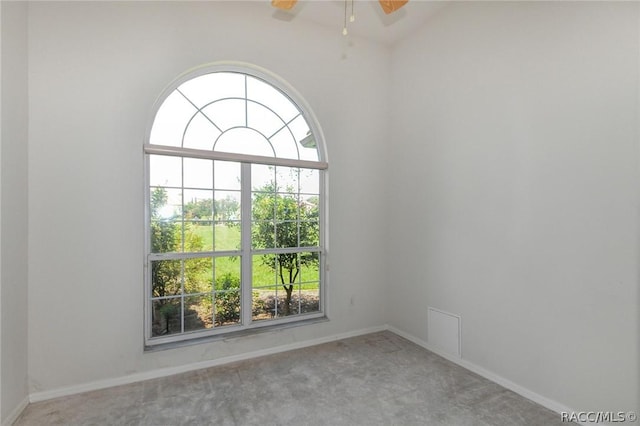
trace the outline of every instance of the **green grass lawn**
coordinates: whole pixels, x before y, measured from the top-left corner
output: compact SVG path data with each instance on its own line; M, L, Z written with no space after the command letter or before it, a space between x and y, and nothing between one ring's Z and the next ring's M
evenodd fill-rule
M264 264L263 256L257 254L253 259L252 276L253 274L253 287L271 287L272 290L280 281L273 270L268 266ZM215 234L216 248L223 250L239 250L241 238L239 226L229 226L220 224L215 226ZM229 273L234 276L240 276L240 257L219 257L215 259L215 273L216 277L221 277ZM302 290L318 290L319 273L317 266L307 266L302 268L301 274ZM213 247L214 233L211 226L201 225L192 225L189 230L201 238L205 250L209 250ZM210 282L210 274L204 271L202 279Z

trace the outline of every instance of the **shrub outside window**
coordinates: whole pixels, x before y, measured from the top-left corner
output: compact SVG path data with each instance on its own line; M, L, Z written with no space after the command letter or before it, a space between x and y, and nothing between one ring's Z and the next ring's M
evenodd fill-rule
M251 66L225 63L202 68L184 75L168 88L158 102L145 146L146 176L145 342L148 346L316 318L324 316L324 261L325 247L324 192L327 164L324 157L321 131L310 110L294 90L278 78L263 70Z

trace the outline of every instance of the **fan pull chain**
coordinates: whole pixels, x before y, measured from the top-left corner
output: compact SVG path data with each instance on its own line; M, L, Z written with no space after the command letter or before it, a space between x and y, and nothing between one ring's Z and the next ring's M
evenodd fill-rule
M347 26L347 19L348 1L350 0L345 0L344 13L344 23L342 33L344 36L348 35ZM351 0L351 13L349 18L349 22L355 22L354 4L354 0Z
M342 33L344 37L345 36L348 34L347 27L347 0L345 0L344 11L344 21Z

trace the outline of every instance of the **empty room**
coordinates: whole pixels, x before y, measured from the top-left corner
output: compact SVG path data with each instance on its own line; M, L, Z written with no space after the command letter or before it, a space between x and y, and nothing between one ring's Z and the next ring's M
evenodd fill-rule
M351 1L0 1L0 425L254 425L464 425L635 424L640 405L640 2Z

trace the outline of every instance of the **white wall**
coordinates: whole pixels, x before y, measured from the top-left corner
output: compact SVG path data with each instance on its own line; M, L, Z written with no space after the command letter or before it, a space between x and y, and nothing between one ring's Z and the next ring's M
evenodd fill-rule
M379 204L385 178L379 174L384 157L389 70L389 51L356 38L352 47L346 46L340 33L303 23L274 20L269 2L118 3L78 2L61 3L43 2L29 5L29 52L29 356L30 392L35 393L167 367L203 361L385 324L382 310L383 252L368 250L379 242L375 232L385 218ZM143 166L142 144L152 104L164 87L186 69L216 60L236 60L254 63L281 75L303 95L316 113L326 135L330 165L330 286L328 290L329 322L244 338L151 353L142 353L143 290Z
M0 245L0 425L3 421L2 408L2 380L3 375L2 370L2 336L3 336L1 323L2 321L2 280L1 276L2 270L2 264L1 259L2 254L1 243ZM2 18L2 4L0 4L0 147L2 146L2 131L3 127L2 112L2 96L3 92L2 75L2 55L3 51L2 46L2 30L1 26ZM2 206L1 195L2 191L1 182L1 173L0 175L0 221L2 216ZM2 238L2 228L0 225L0 242ZM0 148L0 161L1 161L2 156Z
M389 191L394 209L389 218L403 224L390 232L395 263L389 277L396 291L391 293L390 323L405 332L427 341L427 305L461 315L463 359L554 401L579 410L639 410L639 400L638 185L639 5L635 3L538 3L454 3L392 52L393 140L389 147L392 169Z
M22 2L1 2L1 16L1 86L2 120L0 164L1 219L0 224L1 243L0 282L1 337L0 390L0 423L11 420L27 402L27 252L27 5Z
M285 22L272 19L268 2L125 3L43 2L29 5L29 392L36 393L247 352L389 323L426 341L427 305L463 315L463 358L536 392L575 409L616 410L637 408L639 343L638 280L638 5L633 3L453 4L429 21L419 33L397 46L394 53L357 39L348 47L340 35L299 21ZM242 339L145 354L142 350L142 142L152 103L165 85L188 68L224 58L252 62L280 74L302 93L316 113L327 137L330 166L331 269L329 295L330 322ZM379 233L387 227L388 251L370 249L383 243ZM4 172L2 178L2 220L6 213ZM2 333L2 364L9 353ZM6 303L2 279L3 329Z

